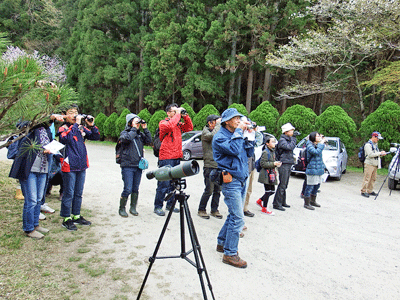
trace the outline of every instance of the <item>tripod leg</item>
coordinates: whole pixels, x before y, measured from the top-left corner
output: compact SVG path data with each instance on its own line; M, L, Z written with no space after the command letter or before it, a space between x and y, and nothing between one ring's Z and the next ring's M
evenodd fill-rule
M137 300L139 300L142 293L148 277L150 273L152 266L154 263L163 238L167 228L172 215L176 200L176 196L172 203L172 208L169 212L167 216L166 220L159 238L157 243L153 254L149 259L150 263L143 281L137 297ZM171 197L172 197L174 193L170 193L165 199L167 200Z

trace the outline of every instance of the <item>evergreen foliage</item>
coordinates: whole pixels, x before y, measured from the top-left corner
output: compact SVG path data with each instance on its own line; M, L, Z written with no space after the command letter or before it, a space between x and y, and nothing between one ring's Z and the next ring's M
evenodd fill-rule
M203 128L206 124L206 120L208 116L212 114L219 115L219 113L217 109L211 104L207 104L197 113L194 119L192 119L194 130L202 130Z
M343 109L339 106L334 105L329 107L320 115L316 119L315 130L324 135L328 137L339 137L343 142L349 154L350 155L354 154L355 146L354 138L356 137L356 124Z
M297 104L290 107L286 109L286 110L281 116L278 121L277 127L279 130L283 124L290 123L302 134L296 139L299 141L305 137L314 130L315 122L317 116L312 109L306 107L302 105Z
M396 103L392 101L388 100L380 105L377 110L368 116L361 124L359 131L363 143L368 140L371 136L372 132L376 131L380 132L384 139L379 141L379 147L382 149L389 150L390 146L390 143L400 143L400 106Z
M118 118L118 116L116 112L114 112L108 117L104 123L104 124L103 128L105 137L111 139L116 139L117 137L116 132L115 123Z
M192 108L188 103L184 103L180 106L182 107L187 111L192 121L193 121L196 115L195 111Z
M248 116L249 113L248 112L246 108L243 104L238 103L234 103L230 105L229 104L228 108L236 108L238 112L246 116Z
M149 123L152 115L150 113L146 107L145 109L141 110L138 115L141 119L146 121L146 123Z
M102 139L103 139L105 135L104 134L104 124L107 118L107 116L103 113L99 113L95 118L95 123L98 128Z
M165 111L163 110L159 110L155 112L148 123L148 128L152 135L154 135L155 132L159 125L159 122L167 117L167 115Z
M125 129L126 123L126 116L131 113L129 110L130 109L125 108L121 113L117 120L115 122L115 128L116 132L115 133L117 137L119 137L121 132Z
M278 110L271 105L269 101L264 101L254 110L249 114L249 118L253 121L257 123L258 126L263 126L267 127L265 132L268 133L272 134L276 133L277 127L277 123L279 118L279 114ZM279 133L278 138L280 135Z

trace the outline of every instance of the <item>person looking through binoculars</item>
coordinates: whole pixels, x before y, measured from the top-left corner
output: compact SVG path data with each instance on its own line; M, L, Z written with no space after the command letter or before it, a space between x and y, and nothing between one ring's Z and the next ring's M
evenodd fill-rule
M165 110L167 114L167 118L159 122L159 134L161 145L159 155L158 167L162 167L168 165L172 167L179 165L180 161L183 156L182 147L182 132L187 132L193 130L193 125L191 119L184 108L180 107L175 103L172 103L167 106ZM158 181L154 203L154 213L160 216L166 215L162 208L165 195L171 193L174 189L170 181ZM172 200L172 196L167 202L166 207L167 210L171 210ZM179 212L179 208L175 208L173 212ZM183 117L184 122L180 121Z
M134 114L128 114L126 117L126 128L121 132L119 140L120 140L122 149L121 154L121 160L120 164L122 177L124 184L123 192L121 194L120 200L119 215L123 217L129 217L125 209L125 208L129 195L131 195L131 202L129 212L136 217L138 213L136 210L138 199L139 189L140 181L141 183L142 170L139 166L139 162L143 156L143 146L150 144L152 140L150 132L147 127L147 124L136 115ZM140 131L140 126L143 130L143 132Z

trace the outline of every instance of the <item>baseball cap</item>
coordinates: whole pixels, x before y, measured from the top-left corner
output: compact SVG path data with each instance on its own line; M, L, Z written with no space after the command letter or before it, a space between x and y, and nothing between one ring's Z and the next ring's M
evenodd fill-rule
M206 120L207 124L209 122L211 122L218 119L219 117L220 119L220 116L213 114L212 114L208 116Z
M379 139L383 139L383 138L379 132L378 131L374 131L371 136L373 137L377 137Z

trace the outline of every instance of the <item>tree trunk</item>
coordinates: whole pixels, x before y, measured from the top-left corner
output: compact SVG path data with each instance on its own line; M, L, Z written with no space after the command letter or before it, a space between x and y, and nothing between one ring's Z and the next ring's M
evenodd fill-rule
M228 106L232 104L233 103L234 87L235 81L235 77L234 77L236 69L235 62L236 55L237 39L236 33L235 33L232 39L231 59L230 64L230 73L231 77L229 83L228 105Z
M271 93L271 87L272 77L271 70L268 68L266 68L264 74L265 74L264 77L263 92L263 97L262 101L270 101Z
M359 101L361 116L362 116L362 120L365 120L366 116L365 115L365 108L362 91L359 83L358 74L356 68L353 68L354 76L357 90L358 90Z
M246 101L246 105L245 106L247 111L250 113L251 109L251 102L253 91L254 72L253 69L254 62L254 58L252 58L249 67L247 83ZM255 48L255 39L254 35L252 35L251 40L251 53Z
M144 105L144 87L142 79L140 79L139 88L139 112L145 108ZM139 64L140 68L139 72L142 72L143 70L144 62L143 51L144 51L142 47L140 50L140 62Z
M236 94L240 100L241 97L241 88L242 74L243 73L239 72L237 83L237 92ZM240 104L240 101L239 102Z

